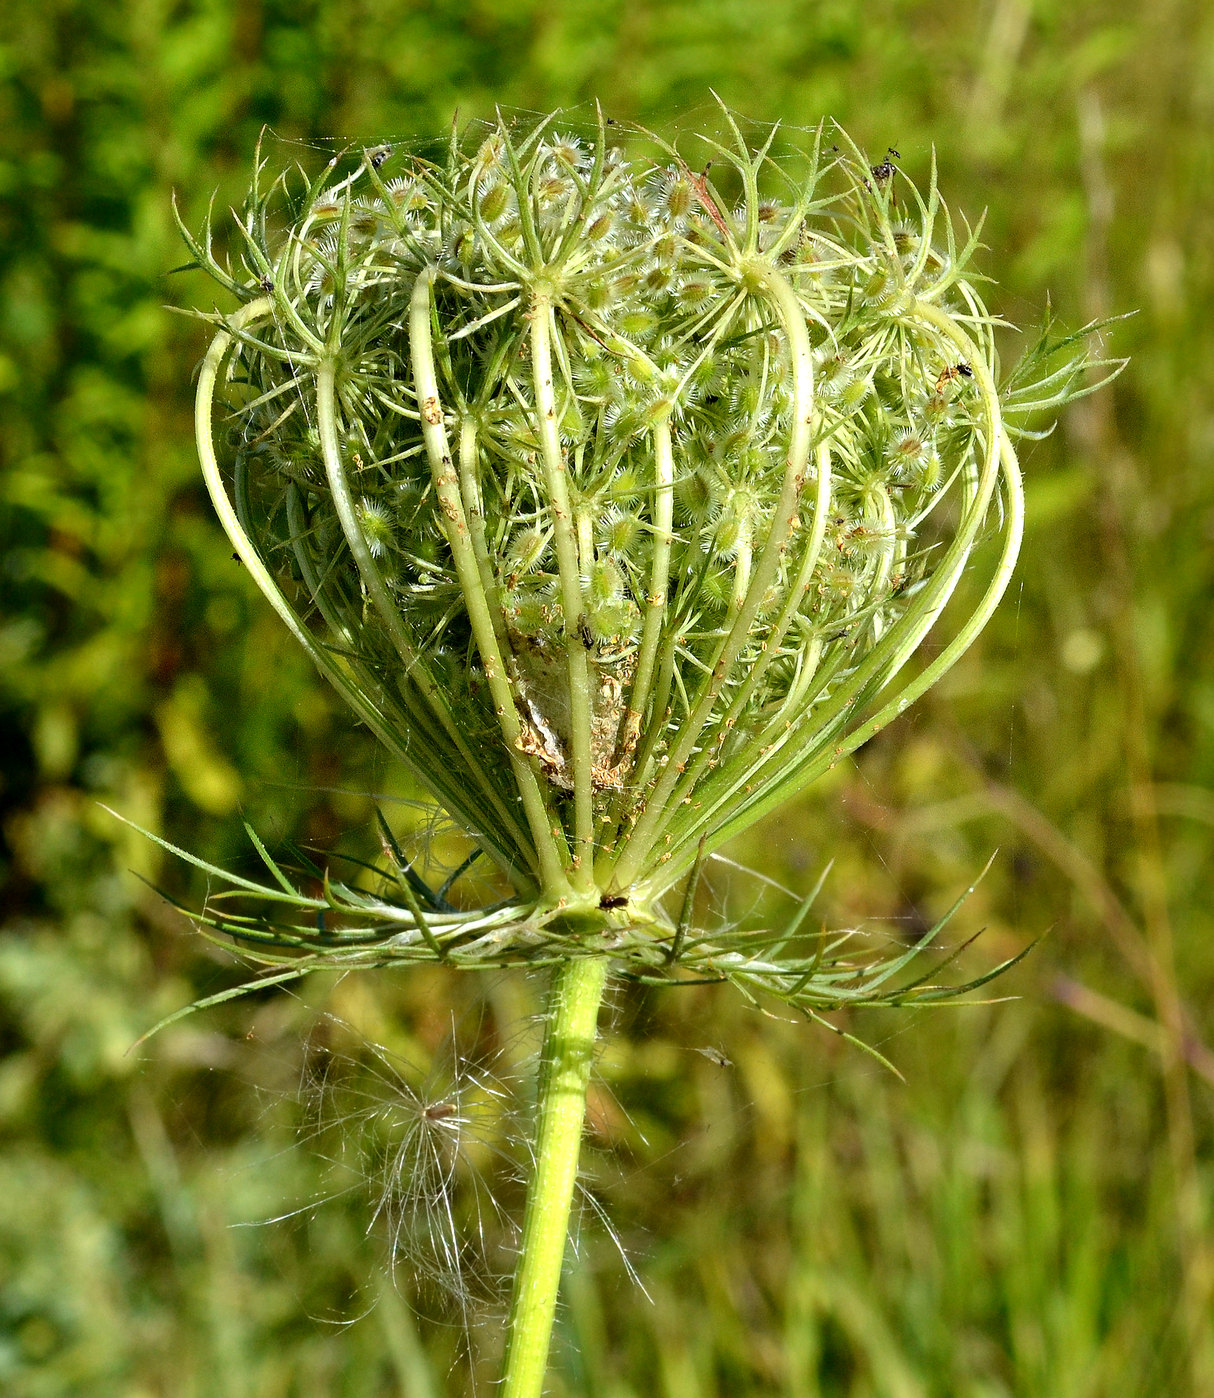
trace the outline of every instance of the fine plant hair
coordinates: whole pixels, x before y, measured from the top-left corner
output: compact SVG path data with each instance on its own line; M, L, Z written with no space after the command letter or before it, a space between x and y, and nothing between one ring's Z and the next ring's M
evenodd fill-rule
M279 859L248 829L268 877L255 881L181 854L224 885L194 920L268 967L260 986L317 971L434 962L455 968L550 967L552 976L530 1189L518 1261L503 1394L538 1394L565 1238L599 1006L608 975L659 985L729 981L754 1003L781 1002L814 1021L847 1006L932 1004L986 984L1011 961L961 985L943 973L961 949L928 954L954 911L910 946L810 926L815 888L785 925L697 924L697 890L705 863L726 842L853 752L939 680L974 641L1005 592L1020 546L1024 500L1014 444L1046 416L1119 369L1087 348L1096 325L1068 337L1048 323L1015 370L1004 374L975 259L981 230L948 210L932 165L924 190L907 178L893 149L874 162L831 123L790 145L775 127L752 139L723 107L719 132L673 142L599 119L587 133L561 116L453 130L433 159L384 144L342 151L316 173L273 170L258 152L231 259L217 257L209 218L200 235L181 227L193 257L238 305L199 315L216 331L198 377L197 438L205 482L240 560L322 674L475 846L470 859L495 870L500 897L466 903L459 868L437 889L423 878L379 815L380 855L341 879L296 849Z

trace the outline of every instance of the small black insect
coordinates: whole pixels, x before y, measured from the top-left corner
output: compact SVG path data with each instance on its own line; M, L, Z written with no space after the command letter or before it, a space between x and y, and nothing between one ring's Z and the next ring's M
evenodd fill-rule
M264 294L268 295L272 293L274 289L274 284L273 280L268 274L260 278L259 284L261 289Z
M896 168L889 157L900 159L900 152L891 146L887 150L886 158L879 164L870 168L874 178L878 183L882 183L890 179L896 172Z
M973 371L970 365L962 361L954 365L946 367L938 377L936 384L936 395L941 394L946 385L962 377L973 378Z
M367 152L367 157L373 170L378 170L383 164L392 154L392 149L391 145L384 145Z
M589 623L584 613L578 620L577 627L579 636L585 649L592 650L595 648L595 639Z
M599 906L601 910L611 910L626 906L629 900L627 894L604 894L600 900Z

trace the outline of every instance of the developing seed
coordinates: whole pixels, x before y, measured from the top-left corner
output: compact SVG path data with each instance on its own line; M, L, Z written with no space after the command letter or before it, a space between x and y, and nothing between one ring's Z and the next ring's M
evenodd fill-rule
M509 194L507 186L503 183L496 183L483 188L480 198L479 209L480 215L487 223L491 223L498 219L504 212L509 202Z

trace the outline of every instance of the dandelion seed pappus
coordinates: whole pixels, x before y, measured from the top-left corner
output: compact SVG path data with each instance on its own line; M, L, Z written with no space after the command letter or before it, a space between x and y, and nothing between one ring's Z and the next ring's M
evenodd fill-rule
M477 1036L468 1025L453 1028L422 1070L333 1015L325 1014L305 1041L298 1096L302 1114L297 1136L324 1164L327 1184L315 1198L281 1217L314 1216L350 1197L363 1199L370 1216L366 1231L379 1239L386 1268L412 1299L439 1318L446 1312L468 1324L481 1309L500 1306L516 1229L499 1197L519 1169L520 1136L514 1121L516 1098L499 1061L467 1059L456 1044Z

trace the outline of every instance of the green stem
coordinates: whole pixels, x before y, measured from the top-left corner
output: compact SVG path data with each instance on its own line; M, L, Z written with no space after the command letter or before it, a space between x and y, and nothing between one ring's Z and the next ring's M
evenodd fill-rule
M586 648L580 636L584 607L580 562L569 492L566 459L560 441L552 361L552 305L550 297L538 293L533 297L531 321L532 366L541 462L550 503L559 576L570 693L570 754L574 795L574 853L572 863L572 883L583 893L594 887L594 841L591 732L592 697Z
M461 426L460 467L458 474L450 451L434 358L430 327L431 289L435 273L431 267L418 276L411 299L409 329L415 381L425 447L446 536L506 750L535 847L544 887L561 891L568 886L553 831L560 827L547 805L537 777L519 750L520 728L516 697L504 661L500 626L491 603L493 579L489 567L478 557L477 532L484 533L480 518L472 529L465 511L465 494L470 505L476 504L476 426L470 418Z
M1007 586L1018 554L1023 524L1023 492L1015 454L1004 431L997 390L985 354L946 313L917 301L909 314L926 323L970 364L987 416L984 458L966 489L961 521L943 559L905 614L885 634L881 641L822 705L807 704L799 721L789 723L783 711L752 740L751 750L760 752L760 761L745 771L720 770L700 787L695 821L684 826L677 817L669 823L665 865L660 882L650 881L647 897L672 884L692 862L696 839L702 830L711 828L710 852L786 797L792 789L805 786L903 712L956 662L984 627ZM844 730L864 705L884 692L918 648L949 602L968 562L1001 474L1005 489L1002 555L983 599L950 642L919 675L891 696L862 724L847 734ZM713 811L729 812L722 822L711 824Z
M734 806L731 816L714 828L711 848L715 848L787 799L791 791L811 783L894 719L941 678L966 651L989 620L1010 580L1021 544L1024 516L1024 498L1018 463L1010 441L1002 435L997 449L1006 489L1003 550L993 576L981 600L957 634L921 672L857 728L838 739L829 736L814 714L814 740L803 749L787 751L774 742L762 765L755 768L751 784L756 795ZM676 837L668 866L663 873L663 887L669 886L692 861L691 835ZM707 809L727 809L728 795L706 792L703 800ZM930 614L933 621L944 604Z
M216 334L200 369L196 401L196 437L203 476L216 512L236 552L260 590L324 676L392 754L454 810L466 812L465 823L479 831L486 850L510 880L533 882L532 872L520 862L520 853L528 848L521 830L498 801L491 813L451 796L450 788L435 778L433 763L418 761L414 745L402 743L400 725L386 711L388 700L372 698L379 686L368 676L350 641L351 656L341 658L333 649L317 641L265 565L229 496L215 450L212 429L215 389L223 364L235 338L254 322L270 314L274 303L267 297L247 304L226 319L226 328ZM301 569L315 601L341 638L344 628L325 611L324 599L314 576Z
M336 361L329 356L318 364L316 382L317 429L332 501L341 528L366 593L379 615L405 668L403 679L417 688L463 760L465 772L473 776L506 828L511 829L523 854L527 852L526 836L489 775L485 764L474 751L451 710L447 697L428 669L401 614L364 534L343 462L337 420Z
M623 786L611 810L609 829L617 832L630 813L635 791L647 781L650 757L665 723L665 704L645 723L667 611L673 538L674 461L670 417L666 413L653 426L654 489L652 558L649 583L645 599L645 612L637 662L617 742L617 752L621 758L632 757L630 779Z
M572 958L557 970L550 993L546 1033L539 1074L534 1172L527 1197L520 1260L515 1280L501 1398L539 1398L543 1387L577 1170L598 1014L607 976L606 958L596 956Z
M768 592L777 575L790 538L797 523L811 448L813 400L813 353L804 311L794 289L774 267L751 268L760 279L782 322L792 362L792 415L782 491L774 509L770 529L750 578L746 594L726 637L719 645L711 669L692 710L673 741L664 766L614 866L611 888L626 889L640 876L664 830L672 794L693 755L734 664L745 645Z

